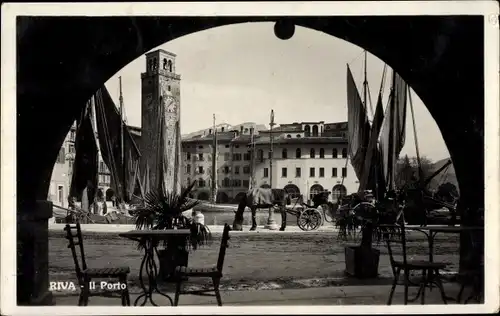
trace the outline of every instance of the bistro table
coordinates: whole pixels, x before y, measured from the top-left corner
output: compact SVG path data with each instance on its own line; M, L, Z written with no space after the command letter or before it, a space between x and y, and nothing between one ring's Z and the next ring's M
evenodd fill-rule
M454 233L471 232L484 230L484 227L476 226L441 226L443 225L429 226L405 225L405 229L408 230L419 231L426 235L428 241L429 249L429 261L433 263L433 256L434 242L435 236L439 233ZM428 277L429 283L432 284L434 277L432 273ZM446 297L447 300L456 300L450 297ZM416 299L420 296L420 290L418 291ZM432 285L429 289L432 290Z
M134 302L134 306L136 306L142 297L143 301L140 306L144 306L149 298L151 305L158 306L153 300L153 293L155 292L169 299L171 306L173 306L173 301L170 296L160 291L157 284L158 270L155 261L155 252L158 256L157 246L160 241L168 240L174 236L181 236L188 238L190 234L190 229L169 229L167 230L132 230L124 233L120 233L119 236L130 239L135 241L144 243L144 255L141 263L139 275L140 284L143 292ZM146 287L143 279L145 269L148 280L148 286Z

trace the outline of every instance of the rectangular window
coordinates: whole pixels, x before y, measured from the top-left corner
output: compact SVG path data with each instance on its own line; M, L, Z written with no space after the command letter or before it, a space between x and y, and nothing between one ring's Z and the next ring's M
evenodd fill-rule
M248 188L249 186L249 180L243 180L243 187Z
M191 165L188 164L186 167L186 171L187 173L191 173Z
M324 168L320 167L322 168L319 168L319 177L324 177Z
M244 166L243 169L243 173L245 174L249 174L250 172L250 167L248 166Z
M204 174L204 170L203 166L199 166L198 169L199 174Z
M204 160L203 153L199 153L198 155L199 161L203 161Z
M337 168L332 168L332 177L336 177L334 178L338 177L337 170Z
M251 156L250 153L245 153L244 156L244 160L246 161L250 161L251 160Z
M347 153L347 148L343 148L342 151L342 158L347 158L348 154Z
M287 168L282 168L282 177L285 177L286 179L287 175Z
M229 161L230 159L230 153L224 153L224 161Z
M347 168L342 168L342 177L347 177Z
M263 171L263 176L266 177L264 178L269 177L269 169L268 168L264 168Z
M332 153L332 158L338 158L338 152L337 148L333 148Z
M310 177L315 177L315 168L310 168Z
M295 176L298 178L302 177L301 176L301 169L302 168L298 167L297 166Z
M69 153L75 153L75 148L74 144L69 144Z
M235 166L234 169L234 174L239 174L240 170L240 167L239 166Z
M188 152L186 155L186 160L190 161L191 159L191 153Z
M224 168L224 173L227 174L229 173L229 168L230 167L226 166Z

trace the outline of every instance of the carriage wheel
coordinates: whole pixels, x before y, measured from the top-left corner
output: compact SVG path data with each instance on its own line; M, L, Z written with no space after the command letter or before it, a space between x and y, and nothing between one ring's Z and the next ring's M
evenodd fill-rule
M311 208L309 208L305 210L300 212L299 216L297 218L297 224L298 226L301 230L306 231L315 230L321 226L322 222L322 215L319 211L319 210Z
M321 207L323 211L325 221L329 223L332 223L334 220L334 216L332 207L328 204L322 204Z

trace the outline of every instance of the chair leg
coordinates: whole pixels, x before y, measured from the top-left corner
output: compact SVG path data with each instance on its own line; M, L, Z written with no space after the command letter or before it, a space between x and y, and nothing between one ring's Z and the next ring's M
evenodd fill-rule
M394 280L391 289L387 304L387 305L391 305L394 292L398 282L401 269L402 268L397 268L395 273L394 276Z
M423 273L423 277L421 287L421 305L425 305L425 291L427 283L427 270L425 269L421 272Z
M176 286L176 290L174 300L174 306L178 306L179 298L181 291L182 281L183 277L179 275Z
M130 298L128 288L127 276L126 275L119 277L119 280L121 284L125 284L126 286L124 290L123 289L121 295L122 301L122 306L130 306Z
M89 289L91 279L85 276L84 275L83 282L83 287L80 296L79 302L79 306L87 306L89 301L90 291L90 287Z
M407 305L408 303L408 296L409 278L409 270L405 268L404 271L404 305Z
M214 289L218 305L218 306L222 306L222 302L220 293L219 289L220 279L221 278L215 277L212 278L213 281Z
M434 280L436 284L439 289L443 303L447 305L447 300L442 282L441 281L441 277L437 268L435 271L435 272L433 280Z

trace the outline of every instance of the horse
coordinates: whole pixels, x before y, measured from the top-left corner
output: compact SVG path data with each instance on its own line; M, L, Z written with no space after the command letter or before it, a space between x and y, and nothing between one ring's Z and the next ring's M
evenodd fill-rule
M246 195L241 198L238 204L237 212L236 210L232 229L235 231L242 231L243 213L246 207L250 208L252 215L252 225L249 231L253 231L257 229L256 215L256 210L264 208L272 208L277 205L280 209L281 213L282 223L279 230L284 231L286 227L286 212L285 205L290 204L290 198L287 192L283 189L259 188L255 188L247 191Z

